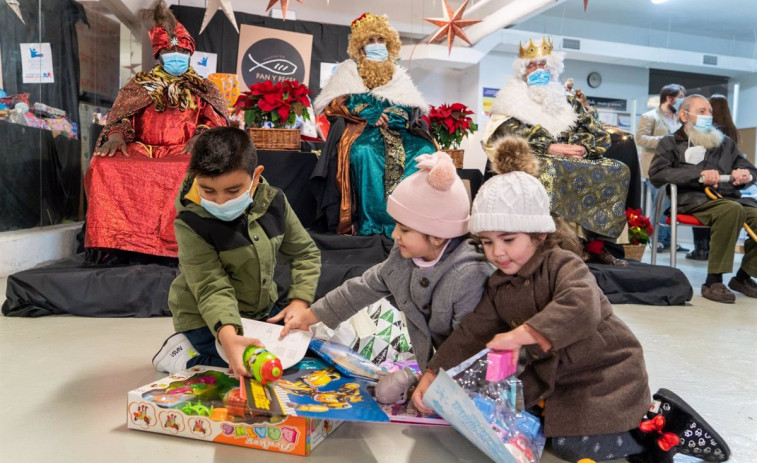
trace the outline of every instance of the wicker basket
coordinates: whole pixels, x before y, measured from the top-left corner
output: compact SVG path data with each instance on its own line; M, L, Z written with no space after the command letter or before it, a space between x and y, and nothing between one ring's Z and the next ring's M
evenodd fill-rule
M297 129L274 129L248 128L248 132L251 137L256 148L264 150L300 150L300 131Z
M627 258L634 259L638 261L642 261L646 245L642 244L635 245L631 244L626 244L628 245L623 245L625 256Z
M463 167L464 153L464 149L445 149L441 151L448 153L452 159L454 164L457 169L462 169Z

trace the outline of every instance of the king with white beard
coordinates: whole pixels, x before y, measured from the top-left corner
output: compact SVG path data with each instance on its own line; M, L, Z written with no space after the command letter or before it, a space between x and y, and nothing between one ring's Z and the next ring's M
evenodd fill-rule
M485 128L483 137L485 148L490 159L503 154L494 152L495 141L505 135L515 135L526 139L532 151L541 161L540 180L549 194L551 211L574 225L577 232L587 245L585 249L600 262L617 265L627 265L625 261L612 257L603 244L616 241L626 227L625 204L631 171L623 163L602 157L611 144L609 134L576 97L568 93L558 78L563 69L563 53L553 51L552 40L544 38L538 45L531 40L526 46L520 46L519 58L514 61L514 75L499 92L491 108L491 116Z

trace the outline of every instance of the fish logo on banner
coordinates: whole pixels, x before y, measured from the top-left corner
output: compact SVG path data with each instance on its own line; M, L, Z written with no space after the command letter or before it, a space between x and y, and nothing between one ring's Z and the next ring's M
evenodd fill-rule
M256 83L267 80L275 82L287 80L296 80L302 83L305 77L305 70L303 57L295 47L283 40L272 38L257 41L249 47L245 53L242 64L242 76L245 83L248 87Z

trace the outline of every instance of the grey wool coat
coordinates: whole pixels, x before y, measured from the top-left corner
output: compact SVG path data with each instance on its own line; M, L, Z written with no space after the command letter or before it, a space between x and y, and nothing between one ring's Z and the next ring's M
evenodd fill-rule
M397 308L404 313L410 338L419 366L424 370L434 351L477 305L483 293L486 279L494 270L470 240L456 240L450 243L440 261L430 268L420 268L410 259L403 258L395 245L385 261L369 269L361 276L346 281L340 286L312 304L311 309L327 326L334 328L366 306L388 296L393 296Z
M524 346L527 359L525 368L520 374L527 408L544 401L544 428L546 437L582 436L624 432L637 427L651 403L647 374L641 345L631 331L613 312L609 301L601 291L585 263L574 253L557 248L538 251L515 275L506 275L499 270L490 277L484 296L473 314L469 315L441 347L429 365L430 370L449 369L481 350L497 334L511 330L525 323L546 337L553 347L545 353L537 344Z

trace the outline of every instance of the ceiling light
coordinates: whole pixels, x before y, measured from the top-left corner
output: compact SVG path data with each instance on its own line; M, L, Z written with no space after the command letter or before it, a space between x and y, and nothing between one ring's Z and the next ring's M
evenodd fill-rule
M650 1L654 4L659 4L667 2L669 0L652 0Z

